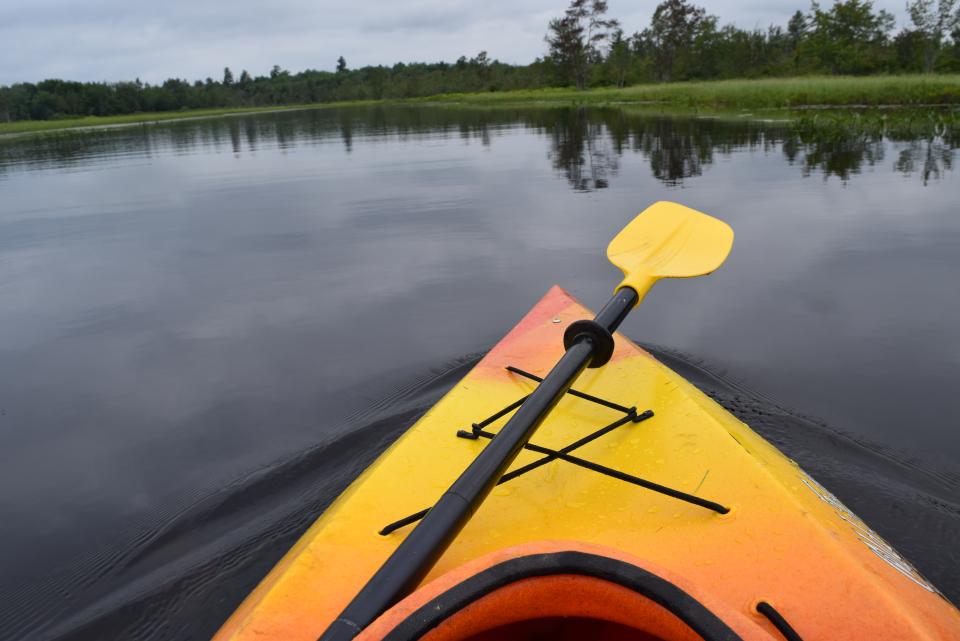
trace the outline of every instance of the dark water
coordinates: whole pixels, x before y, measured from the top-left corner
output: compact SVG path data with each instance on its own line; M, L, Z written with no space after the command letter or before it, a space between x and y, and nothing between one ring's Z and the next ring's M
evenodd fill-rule
M617 276L602 254L607 241L632 215L657 199L676 200L726 219L738 233L734 251L723 270L706 279L660 285L623 329L658 353L793 457L893 543L954 601L960 600L960 437L956 388L960 375L960 210L960 174L953 166L960 138L955 129L933 126L881 133L848 125L796 128L782 123L678 119L611 110L469 110L414 108L298 112L0 140L0 638L206 638L344 485L440 395L555 282L594 307L604 301Z

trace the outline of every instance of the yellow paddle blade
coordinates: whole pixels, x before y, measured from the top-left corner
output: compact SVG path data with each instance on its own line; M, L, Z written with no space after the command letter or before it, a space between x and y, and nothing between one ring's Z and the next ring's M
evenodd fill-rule
M625 277L617 288L630 287L638 293L637 305L659 278L686 278L707 274L715 270L724 262L732 246L734 234L729 225L708 215L673 202L661 201L653 204L632 220L610 243L607 250L608 259L623 271Z

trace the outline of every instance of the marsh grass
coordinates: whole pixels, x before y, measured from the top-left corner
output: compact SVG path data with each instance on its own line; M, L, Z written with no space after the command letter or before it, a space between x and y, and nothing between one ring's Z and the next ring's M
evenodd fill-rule
M353 101L355 102L310 104L259 107L240 107L126 114L110 116L90 116L79 118L71 118L44 120L29 120L0 123L0 134L14 134L89 127L96 127L200 118L218 117L254 113L272 112L349 106L365 104L374 104L378 101Z
M960 109L921 109L877 110L861 109L857 110L829 110L801 113L790 121L790 129L803 138L824 140L828 138L843 139L855 136L877 138L885 137L891 140L905 141L939 139L953 148L960 147Z
M786 109L803 107L937 105L960 104L960 74L947 75L902 75L859 77L833 76L685 82L637 85L621 89L600 88L583 91L568 89L547 89L489 93L449 94L421 99L428 102L461 102L479 104L496 103L563 102L588 105L594 104L641 103L672 105L682 107L765 109Z

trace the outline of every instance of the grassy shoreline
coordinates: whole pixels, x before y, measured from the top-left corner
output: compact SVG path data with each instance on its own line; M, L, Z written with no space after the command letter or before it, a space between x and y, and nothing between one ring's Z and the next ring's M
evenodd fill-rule
M460 102L472 104L531 103L542 102L593 105L640 104L690 108L727 109L792 109L820 107L916 106L960 105L960 74L942 75L918 75L857 77L831 76L685 82L637 85L621 89L599 88L583 91L568 89L549 89L496 93L452 94L416 99L422 102Z
M657 105L663 108L721 110L737 109L794 110L819 107L860 107L883 106L922 107L960 105L960 74L946 75L912 75L855 77L833 76L687 82L637 85L625 88L597 88L584 91L562 88L499 92L447 94L399 100L363 101L260 107L242 107L117 115L113 116L0 123L0 134L26 133L85 127L95 127L280 111L380 104L458 104L478 106L534 105Z
M0 123L0 135L9 134L31 133L69 129L117 126L136 124L150 124L165 121L197 119L274 112L337 107L379 103L381 101L354 101L350 102L278 105L259 107L236 107L137 113L108 116L92 116L45 120L29 120Z

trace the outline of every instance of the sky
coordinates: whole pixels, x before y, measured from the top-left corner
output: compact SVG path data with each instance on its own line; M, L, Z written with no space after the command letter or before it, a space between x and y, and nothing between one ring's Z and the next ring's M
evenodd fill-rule
M229 3L204 0L0 0L0 84L55 78L88 81L142 80L154 84L172 76L186 79L221 78L226 65L237 75L245 68L253 75L265 75L274 64L294 72L309 68L332 70L342 54L350 67L418 61L451 61L486 50L489 56L510 63L528 63L545 53L543 38L548 20L563 13L567 0L269 0L235 0ZM785 25L793 11L810 8L807 0L697 0L707 11L743 28ZM627 34L647 26L657 0L609 0L609 15L618 18ZM905 25L904 0L875 0L875 6L896 15L898 27Z

